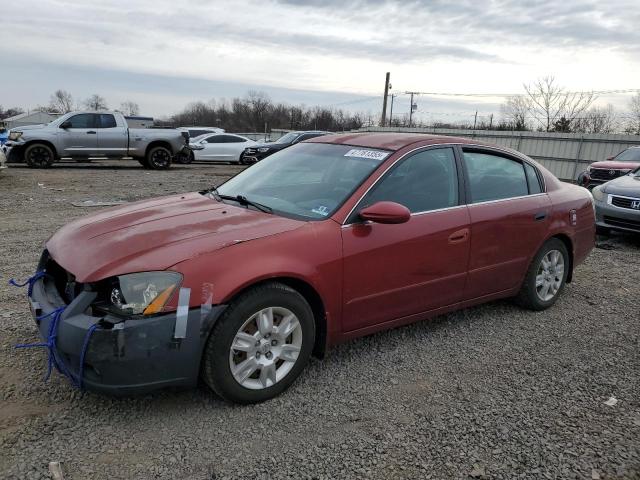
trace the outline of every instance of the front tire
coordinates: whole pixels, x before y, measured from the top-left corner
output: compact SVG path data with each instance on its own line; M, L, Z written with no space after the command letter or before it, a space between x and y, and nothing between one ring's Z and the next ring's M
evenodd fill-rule
M546 309L553 305L564 289L570 266L570 258L565 244L557 238L551 238L543 245L534 258L526 274L524 282L516 299L524 307L532 310L539 311Z
M315 337L315 324L311 308L302 295L284 284L273 282L253 288L237 297L229 306L215 326L206 345L202 363L202 376L205 382L214 392L227 401L243 404L259 403L279 395L293 383L307 364L312 351Z
M190 164L195 160L195 156L193 151L189 151L187 154L183 153L179 153L176 157L176 162L182 164Z
M172 154L171 150L166 147L162 146L151 147L147 153L146 158L146 162L149 168L156 170L164 170L168 169L171 165L172 158Z
M27 165L32 168L47 168L51 167L55 159L55 155L52 148L45 144L41 144L32 144L26 148L24 157Z

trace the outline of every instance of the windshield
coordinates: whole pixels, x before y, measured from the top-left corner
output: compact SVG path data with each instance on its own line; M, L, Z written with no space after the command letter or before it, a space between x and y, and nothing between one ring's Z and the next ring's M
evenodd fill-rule
M292 132L286 134L277 140L276 141L275 143L283 144L284 143L290 143L294 141L300 134Z
M240 195L253 202L257 202L272 209L273 213L308 220L320 220L328 217L334 213L355 190L382 162L391 153L387 151L341 145L312 143L308 144L301 143L276 153L255 164L229 180L218 188L218 194L235 197Z
M614 159L615 161L630 162L640 162L640 148L630 148L617 155Z

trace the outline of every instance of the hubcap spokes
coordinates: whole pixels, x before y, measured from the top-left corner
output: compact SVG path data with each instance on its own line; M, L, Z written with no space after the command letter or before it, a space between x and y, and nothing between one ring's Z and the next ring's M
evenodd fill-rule
M159 166L163 166L167 164L169 160L169 156L167 152L163 150L160 150L153 153L153 160L155 164Z
M229 358L231 372L235 380L244 387L250 389L264 389L274 385L288 374L296 363L302 344L302 329L298 319L294 313L283 307L268 307L252 315L238 331L232 342Z
M543 257L539 266L536 277L536 291L539 298L543 301L548 301L554 298L558 292L562 284L564 276L564 259L562 253L557 250L551 250Z

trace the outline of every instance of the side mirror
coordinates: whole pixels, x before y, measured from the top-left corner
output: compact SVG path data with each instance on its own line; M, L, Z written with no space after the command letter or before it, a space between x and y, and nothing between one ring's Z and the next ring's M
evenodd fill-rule
M409 221L411 214L408 208L396 202L385 201L381 201L363 209L359 212L359 216L364 220L382 224L396 224L405 223Z
M614 156L610 156L605 160L610 161L611 161L616 157Z
M60 128L65 129L71 128L72 124L70 121L64 121L60 126Z

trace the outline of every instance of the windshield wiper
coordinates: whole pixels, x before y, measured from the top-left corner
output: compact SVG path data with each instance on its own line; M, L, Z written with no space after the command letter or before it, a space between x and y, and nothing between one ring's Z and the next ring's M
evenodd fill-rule
M213 187L207 191L213 194L217 197L223 200L230 200L238 202L239 204L247 207L252 206L257 209L265 213L272 213L273 209L270 207L257 202L252 201L241 195L232 196L219 193L217 187Z

